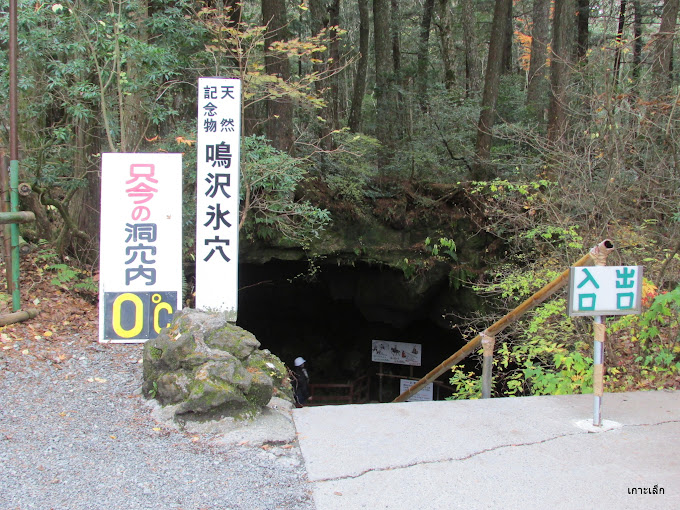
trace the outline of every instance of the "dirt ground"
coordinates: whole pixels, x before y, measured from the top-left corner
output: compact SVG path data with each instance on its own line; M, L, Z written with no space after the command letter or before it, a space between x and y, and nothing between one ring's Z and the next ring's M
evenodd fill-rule
M59 270L54 268L57 264L52 257L46 259L44 253L35 251L22 256L20 263L20 274L19 285L21 297L20 310L35 309L38 313L36 317L0 327L0 359L12 357L31 357L35 362L46 361L57 365L68 359L77 343L81 348L98 341L98 307L96 303L96 293L79 291L74 288L78 275L68 282L58 281ZM6 265L3 261L0 265L0 274L4 275L0 282L0 316L4 317L13 311L12 295L8 294Z

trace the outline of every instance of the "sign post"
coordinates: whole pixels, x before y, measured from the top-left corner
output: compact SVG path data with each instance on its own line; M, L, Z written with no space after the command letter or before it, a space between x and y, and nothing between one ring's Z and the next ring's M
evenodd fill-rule
M236 321L238 300L238 255L240 155L241 91L241 80L216 77L198 79L197 183L196 256L196 308L223 311L229 321Z
M568 312L570 316L594 316L594 356L593 384L594 398L593 426L601 426L601 402L603 394L604 360L603 348L606 334L605 315L616 315L637 314L641 313L641 289L643 268L639 266L605 266L606 256L596 261L596 267L572 267L570 271L569 303Z
M383 367L384 363L407 365L411 367L411 376L413 366L421 366L422 346L421 344L380 340L372 340L372 362L379 362L379 401L382 402L383 384L383 378L384 374ZM403 384L408 384L409 380L400 380L401 387L400 394L417 381L410 381L411 385L405 386ZM421 400L426 399L427 394L432 395L432 391L430 387L429 392L425 392L412 400Z

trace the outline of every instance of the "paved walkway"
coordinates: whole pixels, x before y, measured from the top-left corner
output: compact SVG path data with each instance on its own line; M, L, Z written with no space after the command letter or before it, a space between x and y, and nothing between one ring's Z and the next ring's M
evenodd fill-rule
M607 394L603 397L601 429L592 428L593 396L585 395L493 399L488 400L309 407L295 410L293 415L317 510L463 508L467 510L499 508L508 509L562 509L591 508L614 509L663 509L680 508L680 391ZM630 489L651 489L656 486L663 488L664 494L629 494Z

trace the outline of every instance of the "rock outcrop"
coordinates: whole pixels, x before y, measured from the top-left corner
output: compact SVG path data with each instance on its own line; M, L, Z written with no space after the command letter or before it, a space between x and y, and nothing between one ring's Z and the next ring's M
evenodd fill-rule
M185 309L176 313L170 326L162 330L157 338L147 341L144 348L143 394L148 398L155 398L162 406L172 406L176 421L217 419L225 417L244 419L256 416L274 395L292 401L292 392L285 365L274 355L266 350L259 350L260 344L251 333L228 322L224 314Z

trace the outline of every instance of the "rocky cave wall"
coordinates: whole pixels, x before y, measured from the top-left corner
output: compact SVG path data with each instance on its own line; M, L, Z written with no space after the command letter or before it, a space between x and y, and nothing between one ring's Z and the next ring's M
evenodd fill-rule
M379 367L371 361L371 339L388 340L423 344L423 366L412 368L395 366L381 367L387 372L424 375L462 346L464 342L455 326L456 318L468 315L482 305L473 292L456 280L470 280L479 272L482 264L479 254L485 252L486 237L469 234L474 229L463 212L450 210L444 215L422 215L421 221L384 222L370 216L352 220L336 220L318 241L305 250L271 242L247 241L241 243L239 307L238 325L254 333L265 348L270 349L291 367L294 357L303 356L308 360L315 382L346 382L365 374L375 374ZM456 257L432 253L432 247L440 236L452 239L456 242ZM424 242L429 236L432 242L429 246Z

